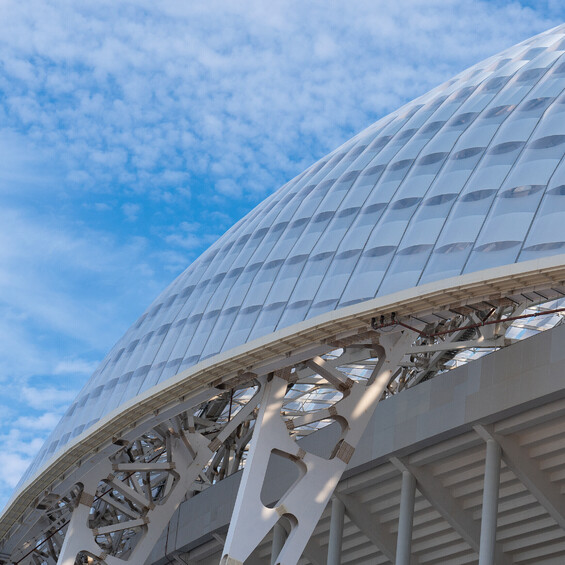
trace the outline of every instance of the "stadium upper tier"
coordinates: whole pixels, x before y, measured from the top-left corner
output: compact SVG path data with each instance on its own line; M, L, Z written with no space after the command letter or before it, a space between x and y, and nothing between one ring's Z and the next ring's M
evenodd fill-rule
M27 472L26 480L70 441L127 400L211 356L300 321L351 304L447 277L564 252L565 248L565 42L565 26L560 26L480 63L364 130L271 195L225 234L162 293L108 354L62 419Z

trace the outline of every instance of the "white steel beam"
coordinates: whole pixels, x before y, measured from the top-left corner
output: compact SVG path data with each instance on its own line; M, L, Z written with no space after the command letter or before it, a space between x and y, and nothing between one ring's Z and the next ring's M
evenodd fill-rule
M277 561L278 556L282 549L286 540L287 534L286 530L280 522L277 522L273 528L273 536L271 548L271 559L270 564L275 565Z
M441 342L419 346L412 346L408 353L416 354L417 353L425 353L441 351L447 351L468 349L481 348L492 348L503 347L505 344L505 339L503 337L491 340L481 339L462 341L449 341Z
M416 483L414 476L409 471L402 471L402 480L399 519L396 549L396 560L395 565L410 565L411 555L412 537Z
M414 339L415 332L403 330L380 335L381 362L376 366L367 384L347 380L344 374L315 358L309 366L320 373L345 394L331 409L330 416L340 424L343 431L328 460L304 451L289 434L289 427L280 414L289 382L273 374L262 378L264 392L256 422L247 460L232 516L221 563L225 565L241 565L282 516L291 522L291 530L277 560L277 565L296 565L335 487L351 458L368 422L407 349ZM273 452L294 462L299 468L299 477L272 509L261 503L260 495L270 457ZM328 417L327 411L322 411L319 420Z
M345 390L353 384L353 381L349 380L346 375L320 357L319 356L305 362L305 365L329 382L338 390Z
M376 312L387 315L398 311L417 316L425 312L467 304L476 299L485 300L493 294L498 297L534 287L538 290L560 288L564 279L563 257L558 255L468 274L412 288L324 314L256 340L236 349L232 355L224 354L210 359L142 393L89 428L70 442L21 487L20 495L11 502L0 517L0 539L11 538L1 550L11 552L19 541L24 542L32 522L36 522L39 512L34 511L30 503L41 495L46 485L56 485L57 491L62 492L74 484L77 473L72 469L88 458L95 464L116 437L125 438L145 426L152 427L157 411L160 419L165 411L173 416L182 411L179 402L195 406L220 391L209 388L236 378L240 367L253 367L253 371L270 371L330 351L332 346L316 342L312 348L312 340L323 340L343 332L345 339L367 327L367 319Z
M308 542L303 552L304 557L305 557L310 561L312 565L326 565L326 561L327 561L325 553L320 546L315 540L311 538Z
M303 556L313 565L327 565L327 556L320 546L318 542L314 539L310 538L303 552ZM287 520L287 522L281 521L283 522L278 522L286 529L286 538L290 532L290 525Z
M245 421L258 403L257 394L233 417L212 441L195 431L175 430L171 428L164 432L167 461L112 462L107 458L88 472L81 481L84 487L78 506L73 511L57 563L59 565L74 565L77 555L83 551L109 565L121 565L128 563L139 565L145 563L158 539L191 486L201 475L203 470L212 458L214 453L237 427ZM96 543L96 536L104 536L138 528L140 535L134 548L128 552L128 557L109 555ZM90 510L96 498L110 505L123 517L113 523L91 528L89 524ZM161 480L162 497L156 505L152 499L152 486L148 479L151 474ZM101 482L123 495L124 501L115 500L108 491L98 497L94 496ZM144 477L142 490L135 473ZM126 473L126 479L122 480L120 474Z
M342 500L334 496L331 503L331 514L329 536L327 565L341 565L341 555L343 536L344 522L345 506Z
M492 438L486 441L486 453L482 509L480 543L479 565L495 565L495 554L496 538L500 476L501 450L499 445Z

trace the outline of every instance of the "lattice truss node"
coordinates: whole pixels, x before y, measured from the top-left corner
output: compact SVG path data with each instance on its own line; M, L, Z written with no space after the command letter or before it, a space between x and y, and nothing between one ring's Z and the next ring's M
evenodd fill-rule
M276 562L285 565L296 564L355 449L378 402L481 355L558 324L562 321L561 300L533 304L504 298L452 309L450 315L402 316L376 316L364 330L320 344L320 353L262 376L245 370L236 379L215 385L226 389L196 408L183 411L173 418L155 423L150 431L129 442L117 441L114 453L93 465L64 497L47 493L36 507L42 511L41 517L28 529L26 538L0 561L16 565L119 565L144 563L181 501L244 468L243 475L222 558L222 565L242 564L275 526L283 524L287 533ZM296 481L277 501L265 500L262 488L272 455L287 459L295 465ZM336 438L332 451L323 455L307 452L298 440L330 424L335 424Z

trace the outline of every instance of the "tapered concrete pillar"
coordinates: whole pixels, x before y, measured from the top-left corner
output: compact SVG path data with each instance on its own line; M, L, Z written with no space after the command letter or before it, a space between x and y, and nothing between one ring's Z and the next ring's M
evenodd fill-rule
M277 561L277 558L281 551L287 538L287 534L285 529L279 522L274 525L273 531L273 536L271 554L271 565L276 565Z
M495 565L494 557L495 553L496 535L498 504L500 475L501 449L497 442L490 438L486 443L486 457L484 481L481 527L479 561L479 565Z
M414 477L410 472L405 470L402 474L402 483L398 532L396 551L396 565L409 565L411 557L411 549L414 507L416 485L416 481Z
M335 497L332 499L331 516L328 549L328 554L327 565L340 565L344 524L345 506L342 501Z

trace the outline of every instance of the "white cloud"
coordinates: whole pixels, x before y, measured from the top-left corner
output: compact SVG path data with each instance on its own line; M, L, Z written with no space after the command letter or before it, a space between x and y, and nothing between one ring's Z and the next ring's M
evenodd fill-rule
M17 453L9 452L0 453L0 484L3 483L12 488L16 486L31 461L31 457L25 457Z
M84 229L79 233L71 226L51 225L42 218L29 217L19 210L2 209L0 213L0 224L4 227L0 232L0 304L16 313L23 313L45 329L77 337L82 341L94 345L107 340L107 320L111 310L103 303L110 299L113 308L119 293L131 292L132 288L126 280L115 286L115 277L122 277L124 268L131 269L129 276L132 283L136 278L135 272L142 274L144 262L142 255L145 246L144 239L131 239L128 244L120 248L107 234ZM93 277L99 281L100 287L89 286L81 288L81 284L88 284Z
M57 363L53 370L54 375L71 374L83 374L90 375L95 369L98 363L94 362L91 362L79 359L72 359L68 360L64 360Z
M106 203L100 202L96 202L98 203L94 203L92 206L96 211L103 212L107 211L111 209L111 206Z
M205 233L205 228L200 222L182 222L178 227L176 226L171 228L172 234L165 236L165 241L169 244L180 247L189 251L193 251L202 248L203 244L210 244L217 240L221 233ZM183 256L183 261L187 261L186 256Z
M28 431L33 431L37 430L43 432L52 430L61 418L62 414L58 413L46 412L37 417L22 416L17 419L14 423L15 426L24 428Z
M221 179L216 183L215 187L218 192L223 195L232 197L236 198L240 198L242 192L241 187L233 180L228 178L226 179Z
M132 203L127 203L122 205L122 210L125 216L127 221L132 222L137 220L141 207L140 205Z
M50 410L52 411L56 409L60 411L68 406L76 395L78 390L69 388L67 389L51 387L43 388L37 388L28 386L24 386L21 392L22 398L29 407L35 410ZM62 415L58 413L59 417Z
M52 142L76 168L73 176L86 172L83 181L89 188L106 189L88 184L101 174L108 175L108 187L126 171L131 178L126 183L137 191L153 188L163 176L213 174L214 185L229 198L267 192L373 119L483 57L556 23L517 3L462 2L439 0L395 2L356 0L347 3L307 2L270 2L267 9L262 1L253 0L243 4L214 0L206 4L143 1L134 5L104 2L75 4L54 0L33 0L31 5L11 0L3 1L3 17L0 23L0 44L5 55L3 73L7 120L13 128L31 127L38 143ZM547 13L557 19L556 8ZM294 154L290 160L277 157Z
M45 440L46 434L42 426L38 425L34 422L31 428L27 427L28 422L24 422L24 432L13 427L7 434L0 434L0 507L2 507L8 500L11 491L16 485ZM52 419L44 418L43 422L48 425L52 426Z

